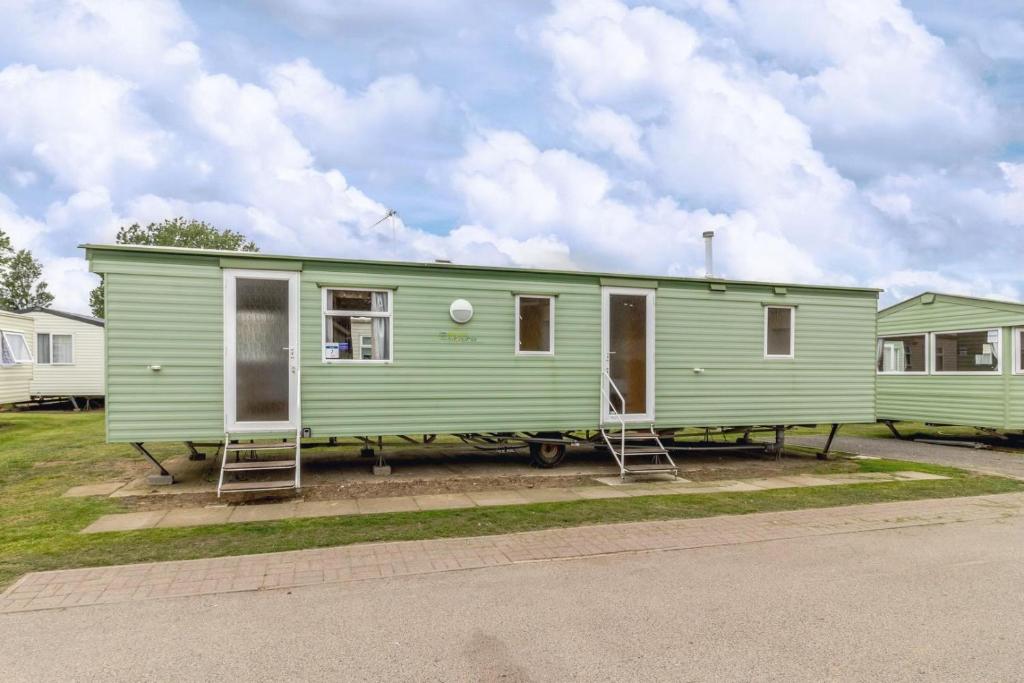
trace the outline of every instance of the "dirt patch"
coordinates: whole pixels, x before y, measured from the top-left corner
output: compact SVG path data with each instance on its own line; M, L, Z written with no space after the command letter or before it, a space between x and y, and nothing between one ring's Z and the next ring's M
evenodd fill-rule
M121 496L118 501L129 510L161 509L221 504L253 504L277 502L284 500L330 500L560 487L600 485L596 478L616 475L617 471L607 455L599 452L576 453L563 467L552 470L533 469L520 459L506 457L452 454L439 457L435 452L416 458L410 453L394 459L396 475L389 477L368 476L368 461L334 456L310 459L303 467L304 485L299 496L290 491L216 497L216 462L192 463L191 481L183 480L182 489L140 490L138 495ZM821 461L805 456L789 456L779 459L744 455L712 454L676 456L680 477L692 481L705 481L771 477L807 473L832 473L854 471L857 464L845 460Z

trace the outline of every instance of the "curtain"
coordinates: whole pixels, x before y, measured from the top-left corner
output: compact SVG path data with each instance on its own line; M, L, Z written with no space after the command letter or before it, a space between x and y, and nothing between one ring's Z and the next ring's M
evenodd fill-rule
M51 362L50 353L50 335L47 333L39 333L37 336L37 363L42 364L48 364Z
M389 359L388 318L374 317L372 321L373 353L372 358L375 360ZM386 312L388 292L372 292L372 311L377 312Z
M72 339L71 335L55 335L52 336L52 354L51 363L62 363L69 364L73 362L73 356Z

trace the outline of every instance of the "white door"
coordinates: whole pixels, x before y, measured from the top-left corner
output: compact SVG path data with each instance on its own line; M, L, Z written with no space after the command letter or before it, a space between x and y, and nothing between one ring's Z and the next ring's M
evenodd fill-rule
M604 286L602 290L602 341L604 394L609 400L602 400L602 421L615 421L620 414L627 422L653 422L655 418L654 403L655 376L654 369L655 329L655 290Z
M246 270L224 270L224 380L225 430L229 432L253 432L297 429L299 416L298 405L299 369L298 346L298 296L299 276L298 272Z

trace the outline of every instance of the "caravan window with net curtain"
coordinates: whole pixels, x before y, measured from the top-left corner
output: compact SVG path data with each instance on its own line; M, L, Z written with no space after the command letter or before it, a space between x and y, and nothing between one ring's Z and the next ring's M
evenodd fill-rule
M879 338L878 347L877 369L879 373L890 374L906 374L923 373L927 371L926 363L927 355L926 347L927 341L927 334L884 337Z
M390 362L392 358L392 308L393 292L388 290L336 289L324 288L323 295L324 333L322 358L324 362L342 362L359 363Z

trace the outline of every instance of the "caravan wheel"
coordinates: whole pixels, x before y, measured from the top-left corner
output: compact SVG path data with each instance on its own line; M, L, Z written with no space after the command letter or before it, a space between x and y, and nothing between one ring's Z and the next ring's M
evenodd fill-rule
M545 443L530 443L530 452L533 464L538 467L543 468L552 468L558 466L564 459L566 452L566 448L564 444ZM559 438L561 434L538 434L542 438Z

